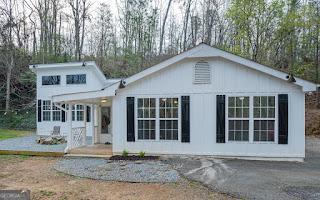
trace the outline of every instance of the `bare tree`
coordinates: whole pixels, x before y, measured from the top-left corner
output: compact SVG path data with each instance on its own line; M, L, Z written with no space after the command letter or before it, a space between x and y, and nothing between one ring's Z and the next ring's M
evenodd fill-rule
M161 33L160 37L160 41L159 54L163 53L162 52L163 44L165 29L165 27L167 19L171 4L172 0L169 0L165 15L162 23Z

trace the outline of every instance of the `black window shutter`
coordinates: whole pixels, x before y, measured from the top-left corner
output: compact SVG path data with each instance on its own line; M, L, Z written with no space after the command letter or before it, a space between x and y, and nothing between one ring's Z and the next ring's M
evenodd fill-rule
M185 143L189 143L190 141L190 97L188 96L182 96L181 99L181 135L181 142Z
M86 122L90 122L91 121L90 117L91 117L90 113L91 115L91 107L89 106L87 106L86 111Z
M278 144L288 144L288 94L279 94L278 97Z
M42 120L42 102L39 98L37 105L38 104L37 106L38 110L37 114L38 112L38 114L37 118L38 116L38 122L41 122Z
M135 140L134 117L134 97L127 97L127 141L130 142L134 142Z
M216 142L219 143L225 143L225 95L217 95L216 98Z
M63 110L61 110L61 121L63 122L67 121L65 120L66 118L66 112ZM64 105L63 103L62 108L65 108L65 104Z

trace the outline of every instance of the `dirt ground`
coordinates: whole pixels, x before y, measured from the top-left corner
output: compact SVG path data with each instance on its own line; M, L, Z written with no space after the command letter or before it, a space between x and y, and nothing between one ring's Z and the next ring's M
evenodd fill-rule
M230 197L209 190L196 182L190 182L184 179L181 183L159 184L147 184L137 183L115 182L110 182L80 178L67 175L55 171L52 166L54 165L58 158L38 157L6 156L0 156L0 189L30 189L32 199L78 199L137 199L230 199Z

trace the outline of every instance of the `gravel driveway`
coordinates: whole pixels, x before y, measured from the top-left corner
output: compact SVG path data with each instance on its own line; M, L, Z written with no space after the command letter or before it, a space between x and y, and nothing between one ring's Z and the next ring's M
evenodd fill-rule
M293 162L254 161L231 159L220 159L205 157L181 157L169 158L168 162L172 164L178 171L189 179L201 182L209 187L221 192L229 194L236 197L250 199L320 199L320 139L312 139L308 138L307 141L306 157L305 162L301 163Z
M160 161L113 161L100 158L64 158L57 163L54 168L59 171L68 174L81 177L104 180L113 181L140 182L158 182L160 183L175 182L179 181L180 177L177 171L171 168L171 166Z

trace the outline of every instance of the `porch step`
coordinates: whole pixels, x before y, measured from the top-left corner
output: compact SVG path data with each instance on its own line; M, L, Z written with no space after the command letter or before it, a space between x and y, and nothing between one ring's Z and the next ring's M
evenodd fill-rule
M113 156L111 155L102 155L86 154L75 154L69 153L71 154L65 154L64 157L71 157L76 158L76 157L80 158L78 157L82 158L80 157L87 158L109 158Z

